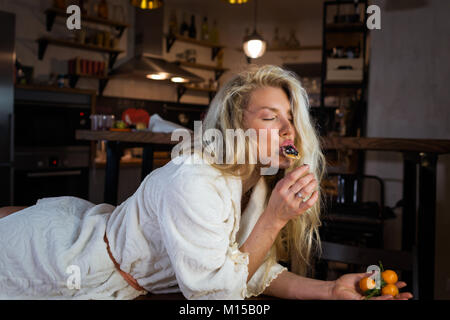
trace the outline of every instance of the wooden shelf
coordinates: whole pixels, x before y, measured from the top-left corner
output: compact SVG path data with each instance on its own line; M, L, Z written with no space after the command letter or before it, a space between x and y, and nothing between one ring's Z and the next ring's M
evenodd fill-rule
M335 95L345 94L346 95L352 95L358 90L364 89L366 85L361 81L325 81L323 84L323 88L322 88L324 96Z
M195 39L179 35L180 34L176 34L174 35L166 35L166 52L168 53L173 45L175 41L179 41L209 48L211 48L212 52L211 59L213 61L219 52L219 51L226 47L209 41L199 40Z
M206 70L215 72L215 80L218 80L223 73L229 70L230 69L225 68L221 68L214 66L203 64L193 63L185 61L180 61L178 60L173 62L179 65L191 68Z
M86 22L95 23L100 25L109 26L115 28L119 33L119 37L122 35L124 30L130 26L125 23L117 21L110 20L92 16L82 15L81 17L82 21ZM58 16L63 17L67 17L67 13L63 10L55 8L50 8L45 11L46 17L46 27L48 32L50 32L53 26L55 18Z
M196 39L176 34L178 35L174 35L177 41L178 40L179 41L193 44L210 48L224 48L224 46L214 43L210 41L200 40Z
M92 51L109 54L109 69L111 69L115 62L119 54L124 52L124 50L101 47L96 45L88 44L83 44L72 41L47 37L42 37L37 40L39 45L39 51L38 56L40 61L43 59L47 48L49 44L57 46L75 48L85 50Z
M324 1L322 20L322 53L321 84L320 103L321 109L327 109L325 102L327 96L345 96L350 98L348 106L357 106L357 111L355 108L355 116L345 120L346 127L352 131L347 134L357 134L362 136L366 135L366 112L367 107L366 94L368 83L366 60L363 65L362 76L359 80L341 79L343 80L328 80L327 75L328 51L335 47L341 46L344 47L359 47L359 57L366 57L367 40L368 30L365 21L356 19L352 16L350 21L356 22L337 22L336 15L337 7L343 4L342 1ZM319 126L325 130L321 134L328 135L341 128L332 127L330 124L335 115L324 112L323 117L320 113ZM358 4L359 8L362 12L366 11L368 4L368 0L359 0ZM362 169L364 161L362 157L352 162L354 164ZM353 4L352 0L343 0L344 3ZM335 21L328 20L332 15Z
M417 139L395 138L375 138L353 137L325 137L322 146L324 150L368 150L381 151L404 152L418 152L442 154L446 154L450 153L450 140L440 139Z
M76 139L83 140L97 141L102 140L118 141L122 142L143 143L161 144L174 145L180 141L172 141L171 137L171 133L167 133L147 131L133 131L127 132L105 131L81 130L76 130Z
M82 74L69 74L69 76L84 78L100 79L104 80L105 79L109 79L109 76L105 75L98 75Z
M109 55L108 64L108 69L111 70L116 62L118 55L124 52L124 50L102 47L97 45L77 43L77 42L49 37L44 36L38 39L38 56L39 60L43 60L47 48L49 44L56 46L65 47L97 52L101 53L105 53ZM118 38L121 37L125 29L129 27L129 25L125 23L97 17L85 15L80 16L84 22L94 23L99 25L111 27L116 29ZM99 81L99 93L101 96L108 82L109 78L105 76L81 75L75 74L70 74L69 77L70 87L74 88L80 77L98 79ZM67 17L66 11L58 8L50 8L45 11L46 19L46 28L49 33L52 30L56 17Z
M325 86L323 87L336 88L359 88L365 85L363 81L355 80L356 81L348 80L344 80L342 81L324 81L323 85Z
M98 52L119 54L125 52L122 50L103 47L97 45L87 44L78 43L74 41L59 39L48 37L42 37L38 39L38 42L46 42L47 44L51 44L56 46L60 46L76 48L85 50L96 51Z
M194 91L205 92L214 92L214 93L218 90L207 88L197 87L189 85L185 85L183 86L187 88L186 89Z
M61 88L55 86L43 85L34 84L26 85L17 84L16 83L15 88L19 89L32 90L51 91L55 92L72 93L79 94L94 95L95 97L96 93L95 90L90 90L73 88L69 88L65 87Z

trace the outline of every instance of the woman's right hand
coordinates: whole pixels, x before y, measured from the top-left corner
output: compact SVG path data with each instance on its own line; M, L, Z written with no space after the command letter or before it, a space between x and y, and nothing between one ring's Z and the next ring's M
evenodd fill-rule
M309 165L302 165L292 171L277 183L272 192L266 210L270 214L283 226L290 220L303 214L315 204L318 199L318 191L316 190L318 183L313 174L309 172ZM297 196L300 191L301 197Z

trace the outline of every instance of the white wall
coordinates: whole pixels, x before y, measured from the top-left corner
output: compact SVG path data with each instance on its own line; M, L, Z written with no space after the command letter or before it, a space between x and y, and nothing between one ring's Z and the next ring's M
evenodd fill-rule
M382 30L371 31L371 55L368 115L368 137L424 138L435 139L450 139L450 113L449 109L450 93L448 86L450 79L450 62L449 58L450 48L450 23L448 17L450 10L450 2L446 0L397 1L395 8L385 0L372 1L381 7ZM450 155L439 157L437 169L437 197L435 298L450 298L450 234L448 230L450 226ZM386 180L386 204L392 206L402 197L402 156L397 153L371 152L367 154L366 173L378 175ZM400 224L397 223L390 233L391 246L400 246Z

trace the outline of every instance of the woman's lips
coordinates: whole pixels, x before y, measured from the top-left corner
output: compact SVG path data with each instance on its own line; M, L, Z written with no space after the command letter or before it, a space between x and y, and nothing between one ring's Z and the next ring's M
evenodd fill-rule
M292 145L293 147L294 143L292 140L288 139L286 140L284 140L280 146L281 147L287 146L288 145Z

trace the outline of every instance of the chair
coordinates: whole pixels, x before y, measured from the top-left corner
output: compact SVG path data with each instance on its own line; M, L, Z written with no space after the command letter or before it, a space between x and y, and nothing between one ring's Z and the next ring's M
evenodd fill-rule
M395 215L391 208L385 207L384 194L384 182L379 177L368 175L340 174L334 173L328 175L329 179L334 179L335 185L335 191L331 196L327 198L322 219L323 223L321 230L321 235L322 239L330 241L376 248L384 248L383 238L384 220L395 217ZM373 199L363 201L363 186L367 188L370 184L374 186L370 193Z
M365 272L367 267L380 261L387 267L400 272L400 279L405 281L411 286L414 297L418 298L417 277L417 265L415 248L410 252L384 249L383 237L384 221L395 216L393 209L385 206L384 197L384 181L377 176L333 173L328 175L332 179L336 179L335 191L326 201L325 211L323 219L323 224L320 230L322 242L322 255L316 259L315 278L329 279L329 262L336 263L343 263L347 266L344 272ZM369 180L375 187L371 193L377 195L375 201L363 201L363 186L367 186Z
M382 261L383 265L400 273L399 280L406 281L409 289L412 293L415 299L419 299L418 286L418 278L417 267L418 263L417 258L417 250L415 246L411 252L405 251L391 250L359 247L346 245L324 241L322 241L322 254L317 263L319 265L329 261L358 265L367 268L369 265L378 264L378 261ZM412 281L402 278L402 272L407 272L412 273ZM360 272L364 272L366 270L360 270Z

